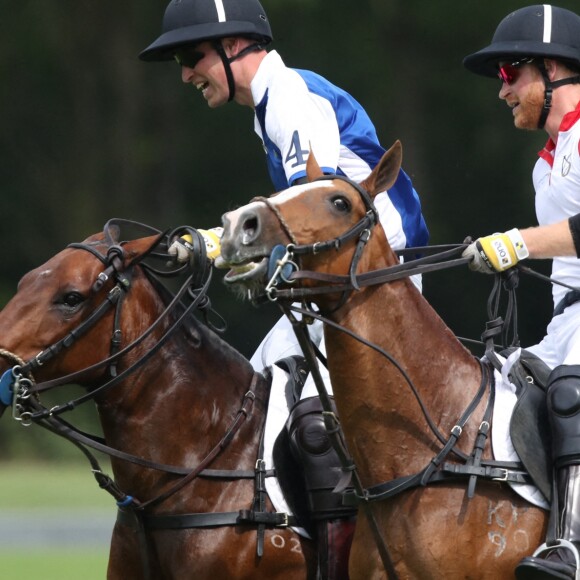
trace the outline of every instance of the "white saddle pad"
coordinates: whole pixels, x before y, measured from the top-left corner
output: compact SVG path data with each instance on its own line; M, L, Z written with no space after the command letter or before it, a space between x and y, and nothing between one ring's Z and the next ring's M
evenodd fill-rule
M494 456L497 461L519 461L519 457L514 449L509 432L510 420L517 400L515 386L508 380L508 374L514 363L518 360L522 349L518 349L506 360L502 368L502 374L495 370L496 392L494 407L491 437ZM532 485L514 483L509 485L522 497L536 506L546 509L551 508L538 488Z
M273 449L275 441L285 424L288 418L290 410L286 401L285 388L288 378L286 372L275 365L271 366L272 376L272 383L265 427L264 442L264 458L267 469L273 469ZM277 478L269 476L266 480L266 490L273 504L276 511L292 514L279 485ZM294 530L305 537L309 537L308 533L302 528L293 527Z

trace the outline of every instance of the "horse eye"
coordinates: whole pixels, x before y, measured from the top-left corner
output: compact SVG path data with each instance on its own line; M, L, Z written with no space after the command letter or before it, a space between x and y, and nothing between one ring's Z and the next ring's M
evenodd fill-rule
M80 293L76 292L67 292L62 298L61 303L65 306L69 308L75 308L85 301L84 297Z
M346 213L350 211L351 207L349 200L341 196L337 196L331 200L334 206L338 211L342 213Z

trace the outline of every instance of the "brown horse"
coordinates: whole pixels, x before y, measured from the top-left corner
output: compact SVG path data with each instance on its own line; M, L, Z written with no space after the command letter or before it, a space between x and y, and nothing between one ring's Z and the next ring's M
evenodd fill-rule
M109 235L98 234L64 250L22 278L16 294L0 313L0 371L14 367L12 374L17 378L13 413L23 422L43 424L59 434L72 434L73 428L59 418L67 410L94 397L102 425L104 441L94 440L95 448L111 451L114 482L98 476L123 507L112 534L108 578L121 580L136 579L303 579L316 577L316 554L313 545L284 524L283 515L272 513L272 506L263 492L263 466L260 460L260 443L269 391L269 380L254 371L248 361L187 310L182 300L173 309L165 286L145 268L145 260L162 238L153 234L113 245ZM86 393L73 404L58 405L47 411L40 402L43 392L60 384L73 382L86 388ZM257 555L258 535L263 533L263 555ZM91 442L86 434L76 433L82 444ZM195 304L198 294L192 293L191 304ZM158 256L167 261L167 252ZM17 390L26 385L27 392Z
M383 483L397 480L404 492L385 494L385 500L362 502L348 567L352 579L384 578L389 567L388 554L396 572L390 571L389 578L422 579L513 579L516 562L533 551L543 540L547 518L546 512L525 502L503 482L479 480L474 498L468 499L466 478L404 488L405 477L425 473L428 465L437 473L437 457L446 442L459 438L447 460L460 464L458 453L470 457L486 407L488 395L480 396L487 382L485 367L464 348L408 278L380 284L366 284L372 273L399 265L399 260L389 245L373 211L372 197L393 185L401 164L402 148L397 141L365 181L359 185L333 175L324 177L311 154L308 166L309 183L293 187L269 198L256 198L249 204L224 215L221 266L231 268L224 279L233 286L240 285L255 296L266 289L271 300L314 302L329 321L325 326L327 359L335 400L348 449L355 462L363 489L371 492ZM273 264L284 275L265 285L272 273L270 255L281 244L289 253L276 256ZM475 409L461 431L455 427L473 400ZM391 355L390 361L381 352L354 339L354 334ZM387 551L387 562L380 555L381 540ZM445 435L442 443L432 434L436 430ZM291 261L298 262L300 269L292 274ZM493 455L486 443L483 459Z

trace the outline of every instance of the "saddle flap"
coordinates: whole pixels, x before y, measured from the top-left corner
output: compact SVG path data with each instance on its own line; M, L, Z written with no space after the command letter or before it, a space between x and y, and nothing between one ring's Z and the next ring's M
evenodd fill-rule
M284 426L274 444L273 453L273 461L276 472L277 479L285 499L292 512L296 516L300 526L305 528L311 536L314 532L313 525L310 516L310 510L308 504L306 486L302 474L302 467L292 454L290 447L290 438L287 430Z
M516 362L510 374L510 380L516 385L517 401L514 408L510 424L510 436L514 447L522 463L536 485L548 501L551 502L551 434L544 387L548 374L544 370L548 368L540 359L526 352L526 357ZM531 359L536 371L531 370L529 364ZM529 381L528 376L532 376L534 382Z
M528 377L531 377L535 385L544 391L546 391L548 380L551 370L548 366L542 359L525 349L521 349L521 352L517 362L513 366L510 372L510 378L517 388L530 382ZM518 347L508 347L499 354L507 359Z

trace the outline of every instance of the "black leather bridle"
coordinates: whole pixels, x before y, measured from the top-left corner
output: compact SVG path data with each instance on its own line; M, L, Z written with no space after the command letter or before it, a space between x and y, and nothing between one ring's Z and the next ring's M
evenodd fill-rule
M98 294L110 279L114 284L102 301L86 319L65 336L28 361L24 361L14 354L0 348L0 356L16 364L10 369L13 415L24 425L37 424L70 441L83 452L91 464L92 471L100 486L114 496L119 508L119 520L136 526L142 546L144 573L149 573L143 549L145 544L145 529L169 529L248 525L258 528L258 556L263 552L263 528L297 525L296 518L287 514L265 511L263 478L275 476L274 470L266 470L261 454L253 469L223 470L209 469L210 464L226 447L251 413L257 394L258 373L254 374L238 410L219 442L195 467L179 467L150 461L107 446L103 438L84 433L62 419L61 415L102 394L120 383L144 364L162 347L195 309L203 310L206 324L219 333L226 325L220 317L221 329L208 321L208 313L213 312L207 294L213 270L207 258L204 239L195 229L184 226L167 233L125 220L111 220L104 228L107 251L105 256L89 243L74 243L67 247L88 252L103 263L104 269L92 285L92 294ZM172 514L161 516L148 514L145 510L164 501L198 476L217 480L254 479L257 489L254 507L248 510L193 514ZM185 272L188 277L154 323L132 343L122 348L120 321L123 299L131 287L132 271L139 265L152 283L152 276L171 276ZM37 384L32 373L71 346L109 312L115 309L110 356L96 364L69 375ZM178 481L158 496L142 502L120 490L114 481L104 473L87 447L143 467L182 476ZM59 386L76 382L88 374L108 367L109 378L101 385L68 403L47 408L40 403L39 394ZM145 257L152 256L167 260L167 246L175 236L185 234L191 235L193 248L190 264L167 271L159 271L144 262ZM126 265L122 244L116 242L113 230L126 222L157 236L148 249ZM124 371L117 373L117 362L144 341L173 313L171 323L150 349ZM187 294L190 300L188 306L182 303Z

